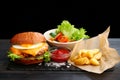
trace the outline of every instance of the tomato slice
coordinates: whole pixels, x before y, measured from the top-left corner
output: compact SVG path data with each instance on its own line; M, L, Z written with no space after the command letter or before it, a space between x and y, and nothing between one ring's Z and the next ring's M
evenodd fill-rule
M51 60L57 62L66 62L68 59L70 55L70 50L69 50L65 48L59 48L55 50L54 50L51 55Z
M55 38L56 41L63 42L68 42L69 41L68 37L64 36L62 33L61 31L60 34L59 32Z

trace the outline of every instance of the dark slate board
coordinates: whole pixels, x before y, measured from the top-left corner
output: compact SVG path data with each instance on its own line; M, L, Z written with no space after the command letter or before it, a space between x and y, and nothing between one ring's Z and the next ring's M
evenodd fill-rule
M64 65L59 67L53 66L45 66L47 65L43 63L41 64L27 65L25 65L17 64L13 62L9 62L7 68L7 70L18 71L74 71L79 72L77 71L81 72L85 72L85 71L78 68L74 66L70 65L67 63ZM111 72L115 69L113 68L106 70L106 72Z

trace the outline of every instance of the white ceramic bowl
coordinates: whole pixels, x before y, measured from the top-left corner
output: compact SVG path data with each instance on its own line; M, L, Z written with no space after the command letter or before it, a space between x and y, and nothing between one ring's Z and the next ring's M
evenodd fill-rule
M76 43L80 42L82 40L84 39L81 39L77 41L72 42L68 42L62 43L64 42L51 41L50 38L51 38L50 33L53 32L53 34L56 30L57 29L52 29L47 31L42 35L44 35L46 39L49 44L57 47L65 47L66 48L73 49Z

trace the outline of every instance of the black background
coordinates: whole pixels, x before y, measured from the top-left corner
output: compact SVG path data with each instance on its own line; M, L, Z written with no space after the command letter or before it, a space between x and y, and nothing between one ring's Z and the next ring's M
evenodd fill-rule
M17 33L23 32L26 31L37 31L43 33L48 30L54 28L56 28L62 21L63 20L68 20L71 24L76 25L74 26L78 28L82 27L86 29L87 30L87 34L91 36L91 37L94 36L99 35L97 34L101 33L106 30L109 25L110 27L110 32L109 37L112 38L120 38L119 31L119 11L119 7L94 7L96 6L92 7L88 6L89 7L79 6L81 4L76 4L72 3L67 5L59 4L55 3L57 4L46 5L42 5L36 8L31 8L13 7L8 7L3 9L3 15L0 15L4 18L1 20L5 22L2 24L1 25L0 34L0 38L3 39L9 39L14 35Z

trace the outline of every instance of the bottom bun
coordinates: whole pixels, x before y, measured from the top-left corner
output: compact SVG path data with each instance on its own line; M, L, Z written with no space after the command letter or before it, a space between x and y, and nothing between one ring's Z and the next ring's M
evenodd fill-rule
M37 59L32 60L20 59L21 60L16 60L13 62L20 64L26 65L35 64L42 63L43 62L42 58L41 60L37 60Z

